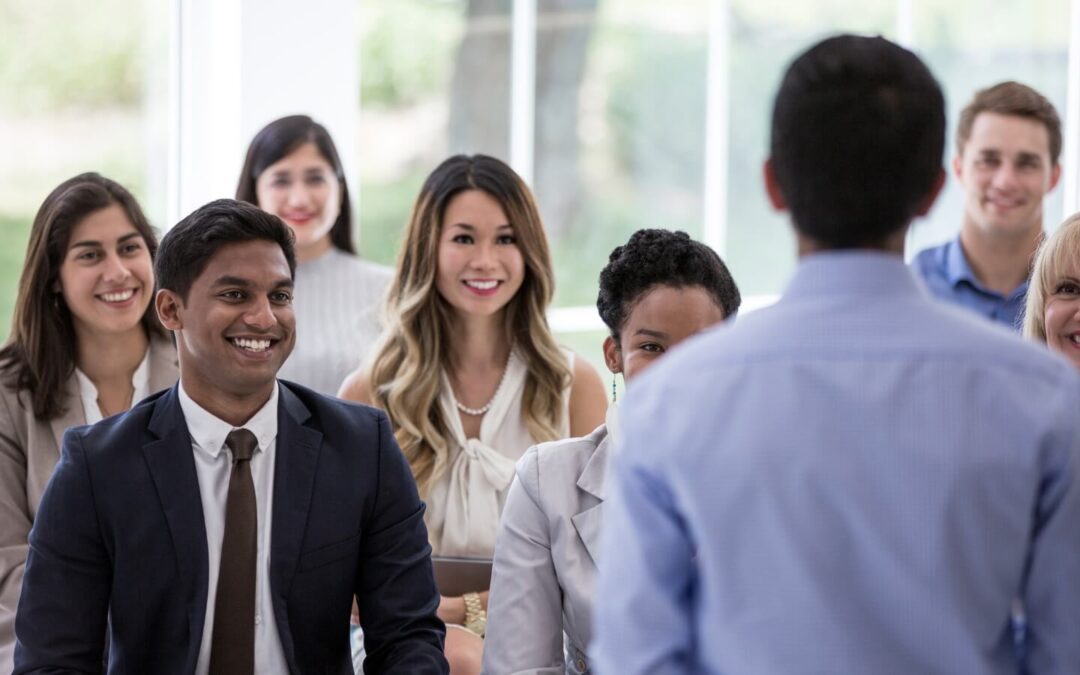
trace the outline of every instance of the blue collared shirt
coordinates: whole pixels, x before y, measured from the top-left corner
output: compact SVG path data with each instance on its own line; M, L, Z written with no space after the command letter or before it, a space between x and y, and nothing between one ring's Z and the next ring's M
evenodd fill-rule
M958 237L939 246L923 250L912 261L912 265L933 295L940 299L960 305L1020 332L1028 284L1027 279L1007 295L1003 295L980 284L977 280Z
M780 302L690 340L633 383L621 412L623 443L613 451L604 532L596 598L594 662L600 675L689 673L771 675L834 673L995 675L1019 671L1009 623L1013 600L1023 600L1030 630L1026 666L1034 673L1076 673L1080 665L1080 482L1080 376L1062 358L952 306L932 301L899 256L845 252L814 254L803 260Z

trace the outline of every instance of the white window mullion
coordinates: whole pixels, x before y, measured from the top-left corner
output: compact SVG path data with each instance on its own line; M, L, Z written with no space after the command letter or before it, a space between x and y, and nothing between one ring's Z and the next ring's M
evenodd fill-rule
M531 185L534 176L535 134L536 53L537 31L537 0L514 0L512 12L510 107L510 154L509 163L527 184Z

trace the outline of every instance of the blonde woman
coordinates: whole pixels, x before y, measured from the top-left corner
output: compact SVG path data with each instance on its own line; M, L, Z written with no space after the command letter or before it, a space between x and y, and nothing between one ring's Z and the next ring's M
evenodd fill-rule
M1025 336L1047 344L1053 350L1063 354L1080 369L1080 214L1074 214L1046 239L1039 249L1034 263L1027 296L1023 328Z
M515 464L527 448L539 442L583 435L603 422L607 400L598 374L589 364L557 346L544 317L554 286L549 250L536 205L527 186L505 163L485 155L456 156L445 161L427 178L416 200L389 294L388 325L369 369L355 372L343 383L341 397L376 405L387 412L428 507L427 526L435 555L492 557L502 503L514 475ZM482 633L487 592L443 599L439 615L450 625L469 625L473 633ZM469 631L449 630L446 649L453 673L478 672L483 642Z

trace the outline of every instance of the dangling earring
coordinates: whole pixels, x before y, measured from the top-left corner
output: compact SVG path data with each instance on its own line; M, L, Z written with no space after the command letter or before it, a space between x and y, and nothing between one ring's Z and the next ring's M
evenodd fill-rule
M612 379L612 403L615 403L617 400L617 396L616 383L617 379L615 374L613 374Z

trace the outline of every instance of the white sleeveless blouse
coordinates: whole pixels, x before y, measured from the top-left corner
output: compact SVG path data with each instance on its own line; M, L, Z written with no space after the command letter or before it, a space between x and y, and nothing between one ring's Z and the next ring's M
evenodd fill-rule
M489 558L493 556L499 518L507 491L514 477L516 463L529 447L539 442L530 435L522 416L521 406L527 371L526 362L516 350L511 352L502 384L481 423L479 438L466 438L448 376L443 372L439 404L449 425L449 469L429 491L425 519L434 555ZM569 388L563 394L561 421L558 430L560 439L569 437ZM573 371L573 353L564 349L569 367Z

